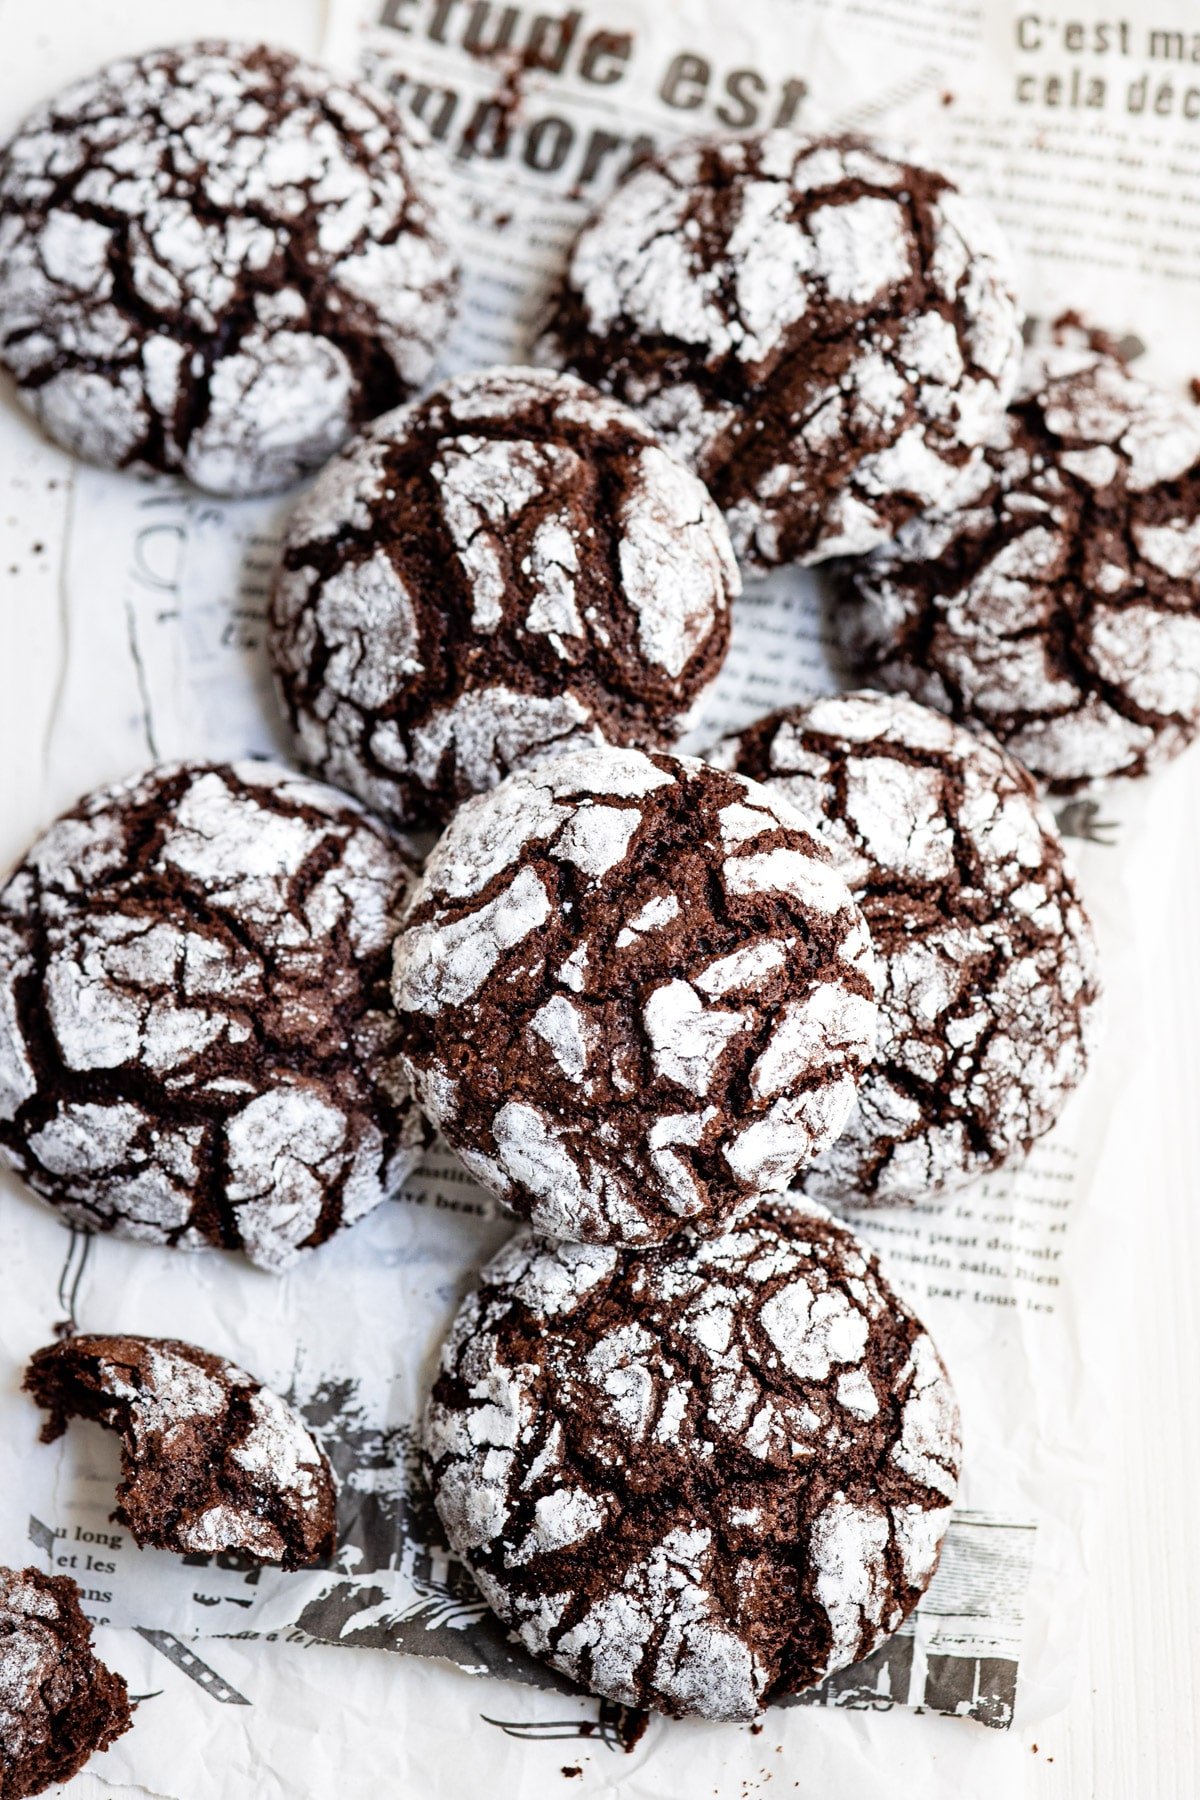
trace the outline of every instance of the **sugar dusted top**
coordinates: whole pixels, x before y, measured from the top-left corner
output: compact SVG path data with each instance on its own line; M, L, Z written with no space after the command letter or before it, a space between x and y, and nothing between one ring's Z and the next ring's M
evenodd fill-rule
M1020 320L1006 246L990 214L939 172L856 138L809 140L778 129L757 138L688 143L637 165L580 232L540 352L637 405L674 450L696 467L726 512L739 556L759 566L862 552L891 536L904 519L948 497L1000 416L1016 377Z
M605 748L571 753L517 776L461 807L429 859L397 942L392 993L404 1021L404 1055L424 1104L472 1172L547 1233L600 1242L648 1243L682 1228L716 1231L786 1182L840 1132L873 1041L872 961L864 921L803 821L757 786L687 759Z
M729 603L741 585L723 520L696 477L666 453L636 414L572 377L505 367L456 377L420 404L388 415L326 470L293 515L271 604L271 653L283 702L305 760L399 820L443 821L460 800L547 756L603 741L658 747L680 735L722 663L729 637Z
M448 320L457 280L440 217L446 203L426 151L383 96L276 49L203 42L113 62L34 111L0 155L0 356L16 378L20 395L54 437L85 458L120 467L137 462L182 472L202 488L233 494L282 488L333 453L354 423L394 405L426 379Z

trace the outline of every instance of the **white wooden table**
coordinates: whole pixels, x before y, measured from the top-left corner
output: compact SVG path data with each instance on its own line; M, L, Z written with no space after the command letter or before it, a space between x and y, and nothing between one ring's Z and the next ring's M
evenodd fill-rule
M1137 1049L1113 1131L1105 1176L1129 1226L1114 1252L1124 1273L1123 1305L1105 1325L1120 1343L1119 1374L1111 1395L1109 1471L1096 1530L1089 1607L1078 1628L1086 1640L1085 1669L1066 1712L1032 1732L978 1733L978 1791L1045 1800L1193 1800L1200 1791L1200 1428L1200 786L1199 749L1179 779L1184 828L1165 923L1144 931L1136 954L1157 1026ZM60 553L72 501L70 463L38 438L4 394L0 413L0 861L10 862L56 807L43 784L42 749L56 695L61 656ZM168 11L149 0L0 0L0 130L37 98L118 52L200 33L266 37L311 50L321 29L321 0L190 0ZM896 1719L891 1795L920 1797L944 1721ZM860 1800L868 1790L857 1765L825 1800ZM420 1689L423 1674L397 1657L385 1679ZM350 1746L338 1800L358 1796ZM839 1718L814 1716L814 1731L838 1733ZM71 1792L111 1793L83 1776ZM441 1793L458 1796L448 1767Z

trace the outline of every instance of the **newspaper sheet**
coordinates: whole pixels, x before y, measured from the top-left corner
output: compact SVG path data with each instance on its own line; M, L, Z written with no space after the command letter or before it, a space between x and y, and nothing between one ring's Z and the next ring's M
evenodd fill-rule
M319 1646L394 1651L437 1660L388 1701L410 1720L409 1777L425 1751L420 1706L463 1707L445 1663L515 1682L468 1704L500 1740L553 1746L521 1767L533 1790L572 1761L558 1740L621 1745L633 1729L617 1710L577 1699L508 1642L443 1544L420 1482L415 1426L438 1341L474 1271L512 1229L447 1154L435 1152L397 1199L281 1279L222 1254L191 1258L69 1231L8 1181L0 1208L0 1340L10 1377L0 1390L0 1442L18 1448L21 1478L0 1487L0 1545L79 1579L90 1614L122 1643L148 1698L134 1732L105 1759L106 1780L196 1800L222 1793L229 1758L245 1757L261 1792L311 1792L374 1792L370 1767L340 1790L312 1759L302 1728L310 1683L364 1714L390 1659L333 1655ZM468 0L332 0L326 49L332 61L367 71L442 142L456 169L457 233L469 279L446 369L522 358L570 231L646 145L703 130L855 128L909 141L992 195L1021 255L1030 311L1045 318L1068 304L1146 345L1146 366L1176 385L1187 379L1187 331L1200 291L1200 39L1186 0L1160 0L1155 21L1113 19L1081 0L1071 29L1033 10L955 0L609 0L591 7L494 5ZM1125 1046L1142 1028L1123 958L1134 928L1149 929L1147 866L1169 871L1171 775L1147 789L1072 804L1062 815L1101 934L1109 984L1109 1042L1087 1086L1023 1169L979 1184L942 1209L874 1210L857 1221L931 1327L959 1386L967 1445L965 1483L937 1578L909 1625L873 1657L802 1698L801 1707L844 1715L842 1739L807 1733L804 1745L886 1766L888 1714L914 1709L995 1727L1042 1718L1065 1704L1079 1640L1089 1503L1105 1454L1096 1299L1113 1281L1114 1231L1097 1173ZM262 656L265 600L288 498L224 504L167 481L78 469L73 478L62 605L63 659L43 762L44 817L86 789L160 757L286 752ZM170 1332L230 1355L290 1395L321 1435L341 1476L340 1544L333 1570L284 1575L227 1557L178 1559L138 1550L110 1518L117 1448L86 1427L45 1448L14 1373L64 1319L86 1329ZM820 577L792 570L750 587L738 608L732 654L693 747L802 693L837 688ZM628 1765L656 1764L647 1791L688 1793L714 1753L710 1730L654 1724ZM172 1782L168 1748L188 1730L184 1692L221 1755ZM796 1741L800 1712L770 1723L781 1744ZM5 417L2 446L17 457L23 425ZM246 1737L251 1686L261 1735ZM721 1767L747 1773L727 1740Z

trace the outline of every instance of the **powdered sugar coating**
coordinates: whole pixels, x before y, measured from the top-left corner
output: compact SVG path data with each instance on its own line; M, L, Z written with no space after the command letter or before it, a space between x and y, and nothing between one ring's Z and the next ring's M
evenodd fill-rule
M1057 832L1027 773L991 739L976 735L902 696L856 692L785 709L716 747L713 762L756 778L808 816L864 912L876 951L880 1013L878 1048L842 1137L803 1176L806 1190L831 1203L912 1202L947 1192L1024 1154L1055 1123L1068 1096L1083 1078L1098 1033L1100 984L1093 932Z
M331 1467L296 1411L278 1395L228 1360L175 1340L82 1334L45 1348L33 1357L24 1384L50 1416L42 1435L48 1442L61 1434L71 1416L93 1419L122 1436L122 1478L115 1517L128 1526L137 1542L186 1554L233 1551L290 1568L316 1563L332 1554L336 1489Z
M635 414L575 379L533 370L497 369L458 377L421 403L386 416L326 469L293 515L272 600L270 650L285 710L303 756L316 769L402 821L445 818L460 800L545 757L606 740L658 748L682 733L723 660L729 636L729 604L741 585L723 519L696 477L667 455Z
M672 449L697 469L725 510L739 557L758 567L868 551L916 513L947 498L998 421L1016 380L1021 326L1006 246L990 213L941 175L852 137L811 141L777 129L757 138L688 143L637 165L577 237L540 353L638 406Z
M93 1754L108 1747L131 1723L126 1682L99 1662L91 1647L92 1629L80 1606L80 1588L67 1576L50 1577L31 1567L20 1571L0 1567L0 1794L18 1800L70 1779Z
M1111 355L1065 345L1029 352L1016 399L993 446L952 507L907 525L894 543L847 572L838 619L846 649L870 681L909 693L953 717L985 725L1054 792L1070 793L1115 776L1140 776L1188 746L1200 725L1200 412L1142 383Z
M181 472L209 491L238 494L282 488L330 456L356 423L394 405L426 380L447 325L456 287L455 263L438 217L446 200L426 149L383 96L279 50L206 41L114 62L37 109L19 128L0 158L0 356L17 379L19 395L55 439L88 460L121 467L138 462Z
M932 1577L956 1488L961 1450L956 1403L936 1350L861 1242L817 1205L798 1199L770 1205L724 1236L704 1241L687 1235L643 1254L517 1237L486 1267L448 1336L426 1416L425 1443L436 1503L452 1547L467 1560L487 1600L531 1652L607 1699L673 1713L740 1719L864 1656L900 1624Z
M840 1133L874 1041L873 962L863 919L803 821L760 788L689 759L608 748L565 754L462 806L428 860L396 945L392 995L403 1019L405 1059L423 1104L467 1166L511 1208L551 1235L601 1243L651 1244L686 1226L707 1234L746 1214L763 1194L781 1188Z
M0 1150L35 1190L76 1223L178 1248L239 1247L260 1266L279 1269L376 1205L400 1184L421 1150L425 1130L400 1067L385 980L390 944L411 881L403 847L347 798L278 766L245 762L166 766L89 796L46 831L0 893L0 983L4 1031L0 1063Z

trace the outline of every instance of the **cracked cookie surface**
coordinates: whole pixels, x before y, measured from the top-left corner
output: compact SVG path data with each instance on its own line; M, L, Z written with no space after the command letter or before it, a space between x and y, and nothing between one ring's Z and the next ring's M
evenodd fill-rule
M808 817L864 912L875 950L880 1015L876 1058L860 1082L857 1103L840 1138L802 1177L805 1190L830 1203L915 1203L1020 1158L1054 1123L1086 1069L1098 1030L1100 986L1093 933L1059 837L1028 773L995 744L904 697L866 692L821 699L776 713L715 747L711 760L762 782Z
M854 138L808 139L774 130L758 138L688 143L635 167L578 235L538 353L639 407L668 445L695 468L725 511L739 557L758 567L864 552L891 537L904 521L949 495L1002 413L1016 378L1021 326L1006 246L990 213L941 173L897 159L882 148Z
M685 1227L712 1234L750 1211L764 1193L781 1189L840 1133L874 1043L873 957L861 913L804 821L760 786L690 759L609 748L574 752L513 777L461 807L427 862L396 945L393 994L403 1020L403 1051L421 1102L471 1172L513 1210L550 1235L602 1243L654 1243Z
M233 1551L292 1570L327 1560L334 1551L336 1491L331 1467L295 1410L270 1389L224 1358L176 1340L82 1333L38 1351L29 1364L23 1386L49 1415L41 1437L48 1443L61 1436L70 1418L92 1420L121 1436L122 1472L114 1515L140 1544L184 1554Z
M249 762L167 765L86 797L40 838L0 892L0 1150L34 1190L76 1224L185 1249L240 1248L259 1266L278 1269L364 1215L399 1186L423 1147L424 1127L397 1058L397 1026L386 991L390 945L411 881L399 842L345 796L279 766Z
M680 736L721 665L729 639L729 601L741 587L724 521L697 478L664 452L636 414L573 378L535 370L497 369L457 378L419 404L386 416L326 469L292 516L272 597L270 647L281 697L301 754L312 767L399 820L444 819L465 796L491 787L510 770L581 745L606 741L661 748Z
M836 617L843 644L861 674L874 684L904 691L954 717L986 726L1055 793L1072 794L1111 777L1139 777L1188 746L1200 726L1200 412L1136 379L1114 356L1065 346L1032 351L1024 363L1020 388L999 436L951 508L907 525L893 544L846 570Z
M53 438L87 460L118 467L138 464L181 473L210 492L237 494L279 489L328 458L355 424L399 403L426 380L450 316L457 280L454 260L435 213L442 202L435 164L389 102L369 89L277 49L204 41L114 62L35 110L0 151L0 358L16 379L19 396Z
M92 1626L81 1610L78 1584L66 1576L49 1577L33 1567L20 1570L0 1568L0 1792L6 1800L23 1800L69 1780L95 1754L109 1747L133 1723L126 1681L101 1663L92 1649Z
M485 1269L450 1330L426 1414L425 1443L436 1504L452 1546L467 1561L487 1601L530 1651L592 1691L626 1705L715 1718L743 1718L865 1656L903 1621L933 1578L961 1461L957 1409L945 1369L922 1325L892 1291L867 1247L818 1205L790 1196L712 1241L686 1236L642 1253L516 1237Z

